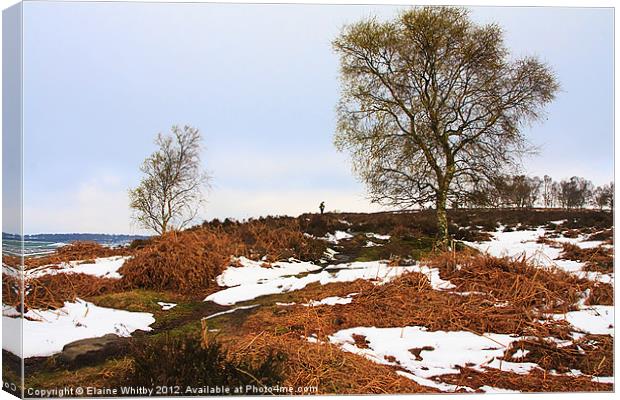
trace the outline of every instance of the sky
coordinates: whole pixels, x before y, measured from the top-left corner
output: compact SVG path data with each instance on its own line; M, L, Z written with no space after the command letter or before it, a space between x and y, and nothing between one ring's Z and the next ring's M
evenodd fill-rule
M24 121L24 233L65 232L145 233L131 222L126 191L140 182L139 163L155 150L153 139L158 132L167 132L173 124L188 124L200 129L204 136L203 165L213 177L201 218L243 218L268 214L291 215L317 211L322 200L330 211L376 211L382 209L367 202L364 186L353 176L347 155L338 153L333 145L335 106L339 98L338 60L330 45L344 25L374 15L384 19L394 16L402 6L272 5L131 3L74 3L28 2L24 3ZM546 119L527 128L524 133L539 149L539 154L524 161L525 173L563 179L577 174L600 184L613 180L613 9L566 8L471 7L471 18L480 23L496 22L504 28L506 44L514 56L536 55L549 64L558 76L562 89L547 111Z

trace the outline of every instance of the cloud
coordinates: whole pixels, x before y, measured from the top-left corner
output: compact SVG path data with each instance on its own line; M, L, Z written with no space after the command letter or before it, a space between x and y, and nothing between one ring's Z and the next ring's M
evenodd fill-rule
M76 190L43 194L38 194L36 198L27 199L24 208L24 233L65 233L82 232L105 233L140 233L139 229L131 225L131 221L127 191L119 177L110 175L103 175L81 183Z

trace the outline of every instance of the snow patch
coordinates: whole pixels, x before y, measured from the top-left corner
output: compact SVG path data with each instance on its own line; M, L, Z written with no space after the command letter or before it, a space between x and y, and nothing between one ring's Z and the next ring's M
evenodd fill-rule
M348 297L344 297L334 296L325 298L319 301L313 300L312 300L308 303L302 305L306 306L310 306L311 307L324 305L328 305L332 306L338 304L348 304L352 302L353 298L349 295Z
M487 393L510 394L521 393L520 391L493 387L485 385L478 388Z
M233 313L239 310L251 309L259 306L258 304L254 304L254 305L243 306L232 308L234 309L227 310L213 314L210 315L202 318L202 320L206 320L214 318L223 315Z
M550 317L556 320L565 320L577 329L584 332L592 334L609 335L614 336L614 306L593 305L581 310L568 312L565 314L553 314Z
M614 384L614 378L613 376L609 377L601 377L596 376L592 377L592 379L593 382L604 383Z
M474 392L474 390L468 387L449 384L431 379L422 377L403 371L396 371L397 374L412 380L420 385L435 388L443 392L455 392L460 389L470 392Z
M98 277L118 279L123 277L117 272L130 257L124 256L112 256L114 257L99 258L95 259L94 263L90 262L86 263L83 261L76 261L64 262L57 265L48 265L26 271L24 274L26 280L39 278L45 275L72 274L80 273Z
M597 272L583 271L584 262L559 259L562 252L560 245L556 247L543 243L536 243L539 238L548 232L542 227L532 230L504 232L501 225L497 231L492 233L492 240L481 242L463 242L494 257L507 257L515 259L523 257L528 261L540 267L555 267L580 277L605 283L613 283L613 274L605 274ZM559 237L551 240L561 243L571 243L585 249L597 247L604 242L598 241L583 241L587 236L581 235L576 238Z
M404 375L420 384L437 388L443 391L453 391L457 388L431 378L447 374L456 374L460 372L458 367L467 365L481 371L489 367L524 374L539 366L532 363L513 363L500 360L506 348L518 338L509 335L488 333L480 335L464 331L445 332L441 331L428 331L425 327L413 326L411 327L393 328L358 327L339 331L329 337L331 342L340 346L343 350L358 354L378 363L388 365L397 365L407 371ZM369 348L360 349L355 344L353 334L365 336Z
M525 349L518 349L512 356L512 358L517 359L521 359L525 357L529 352L529 350Z
M370 238L374 238L380 240L388 240L392 237L389 235L382 235L374 233L366 233L366 236Z
M157 303L161 308L164 312L165 311L169 310L173 308L178 304L175 303L157 302Z
M341 240L354 238L352 237L354 236L347 232L341 231L335 231L334 235L333 233L328 233L322 238L325 240L331 243L336 244Z
M61 351L66 344L82 339L98 337L112 333L122 336L128 336L136 330L151 331L150 325L155 322L152 313L132 312L101 307L77 298L76 302L65 302L62 308L55 310L30 310L24 315L25 319L13 318L3 315L4 328L19 333L23 323L23 336L29 340L23 340L23 357L49 356ZM13 344L5 343L3 348L15 354L20 354L20 342L16 342L17 348L13 348Z
M281 262L273 263L270 269L262 266L263 262L259 262L248 259L244 257L240 257L236 259L242 266L238 267L229 266L223 273L217 277L217 281L218 285L231 287L232 286L257 284L286 276L292 276L321 269L321 267L309 262Z
M339 253L337 251L330 248L327 248L324 253L324 257L328 260L333 260L335 259L335 255Z
M271 278L268 272L276 267L267 269L249 265L241 268L229 267L217 280L221 286L232 286L208 296L204 301L211 301L223 305L230 305L240 302L254 299L260 296L282 293L302 289L311 283L318 282L322 285L334 282L351 282L359 279L372 280L379 284L385 283L407 272L421 272L427 274L433 287L444 288L453 287L450 283L440 279L438 270L426 267L414 266L401 267L397 266L389 266L386 262L376 261L369 262L355 262L343 265L329 266L319 272L312 272L302 276L283 276L293 274L294 266L309 264L301 270L304 272L316 270L321 268L311 263L291 263L283 262L275 264L281 269L282 273L272 273Z

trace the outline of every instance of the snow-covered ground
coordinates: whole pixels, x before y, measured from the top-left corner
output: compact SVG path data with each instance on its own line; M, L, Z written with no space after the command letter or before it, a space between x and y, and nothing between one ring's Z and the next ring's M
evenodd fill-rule
M343 350L361 355L377 363L400 367L398 373L422 385L449 392L462 388L436 379L439 375L459 373L459 366L467 366L481 371L491 368L522 374L528 373L539 365L531 363L502 361L501 357L510 344L523 338L513 335L490 333L480 335L465 331L430 331L417 325L391 328L357 327L336 332L328 340ZM449 290L455 288L452 283L441 278L438 270L418 263L406 266L390 266L387 261L353 262L345 264L330 264L336 252L329 248L323 265L295 260L281 261L266 266L262 262L240 257L217 277L217 283L222 288L204 299L223 305L232 305L266 295L283 293L302 289L313 283L352 282L358 279L368 280L380 286L407 272L415 272L425 274L434 290ZM29 310L23 320L14 317L20 315L14 308L3 307L3 322L8 329L18 333L22 323L25 338L23 352L24 357L45 356L60 352L63 346L73 341L113 333L128 337L136 329L148 330L155 321L152 314L131 312L100 307L81 300L67 302L58 310ZM613 284L613 275L584 271L582 262L560 259L562 247L536 242L548 232L542 228L504 233L502 227L492 234L492 240L468 244L493 256L524 257L543 268L555 266L573 274L597 281ZM587 306L581 301L578 310L562 314L547 315L548 320L565 320L574 327L574 338L579 338L585 333L614 335L614 306ZM82 273L100 277L122 278L118 271L128 257L97 258L94 263L73 262L41 267L27 272L26 279L37 278L47 274ZM323 307L337 306L354 302L356 293L351 293L343 297L333 296L310 301L302 306ZM583 248L595 248L604 242L588 241L584 235L574 238L559 237L551 240L560 243L572 243ZM349 232L337 231L322 238L333 244L353 237ZM204 318L209 319L222 315L260 306L252 304L221 311ZM3 347L16 354L21 354L21 342L9 341ZM361 348L356 345L352 335L362 335L367 339L368 348ZM390 239L389 235L366 234L367 238L383 241ZM485 386L481 390L488 392L508 392L503 389ZM177 304L160 302L161 310L169 310ZM277 303L284 306L292 306L296 303ZM318 338L308 338L319 343ZM611 379L604 376L601 381Z
M110 333L114 333L120 336L128 336L135 330L150 330L150 325L155 322L152 314L135 312L100 307L79 299L74 302L66 302L62 308L55 310L41 310L31 309L25 312L23 320L14 308L3 305L3 332L13 332L13 335L3 335L3 348L15 354L22 354L23 357L48 356L61 351L64 345L77 340L101 336ZM119 269L129 257L113 256L115 257L97 258L92 262L74 261L52 265L47 265L25 271L24 276L26 288L29 280L40 278L46 275L69 274L80 273L105 278L120 279ZM171 303L159 303L163 310L169 310L176 305ZM23 354L21 336L23 334Z
M162 311L167 311L175 307L176 307L177 304L175 303L157 302L157 304L161 307Z
M24 276L26 280L32 278L40 278L41 276L48 275L79 273L100 277L119 279L122 277L118 271L129 257L119 256L100 258L93 260L95 262L74 261L59 263L61 264L48 265L25 271Z
M539 365L531 363L508 362L501 359L510 344L522 338L515 335L509 335L488 333L480 335L465 331L447 332L439 331L429 332L425 327L410 326L391 328L359 327L339 331L329 337L330 342L339 346L344 350L361 355L377 363L396 366L405 370L398 373L422 385L436 388L447 393L462 389L469 391L474 389L441 382L436 376L459 373L458 367L466 366L481 371L490 368L522 374L527 374ZM541 267L557 267L578 276L607 283L613 283L613 274L605 274L583 271L584 263L559 259L562 247L537 243L538 238L546 234L545 228L529 230L506 232L501 228L492 234L493 238L489 241L468 244L493 256L518 258L523 257ZM573 326L575 339L582 337L584 333L614 335L614 306L586 306L583 301L578 304L579 310L561 314L547 315L548 319L565 320ZM571 243L583 248L596 248L604 242L588 241L584 235L574 238L559 237L553 240L559 243ZM368 348L361 348L356 345L353 335L360 335L366 338ZM488 393L508 392L503 389L486 386L479 388ZM613 377L592 378L602 382L611 381ZM582 375L581 371L571 371L576 375ZM446 288L450 286L438 287L434 285L435 289Z
M614 328L615 324L614 317L614 306L592 305L594 306L582 306L581 310L567 312L566 314L553 314L550 317L556 320L565 320L570 323L573 327L580 331L593 334L608 335L614 336Z
M386 241L390 239L392 237L389 235L384 235L373 233L366 233L366 236L369 238L374 238L380 240Z
M422 385L436 388L447 393L461 389L470 391L474 389L442 382L438 376L459 373L459 367L466 366L481 371L491 368L524 375L539 367L536 363L522 362L511 362L502 360L506 350L514 342L524 338L516 335L488 333L481 335L466 331L429 331L420 325L389 328L357 327L336 332L328 340L345 351L356 353L380 364L391 365L401 369L398 373ZM264 294L272 294L301 289L312 282L326 283L352 281L356 279L371 279L377 284L382 284L405 272L417 272L426 274L434 290L447 290L455 286L441 278L438 270L419 264L403 267L389 267L385 261L370 262L355 262L343 265L329 265L322 269L306 268L307 273L302 276L295 276L294 264L280 263L278 268L290 271L289 277L280 272L264 272L260 275L263 279L252 278L255 269L248 263L234 272L246 279L229 279L233 272L230 267L218 281L225 289L206 298L224 305L252 299ZM504 232L501 226L493 235L490 241L467 244L493 256L518 258L523 257L542 268L555 267L585 278L606 283L613 282L613 275L584 271L584 263L560 258L562 252L561 243L571 243L585 249L599 247L604 242L588 241L584 234L572 239L562 236L551 239L557 244L537 243L538 239L548 232L543 228ZM549 320L565 320L573 326L575 339L582 338L584 333L614 335L614 306L587 306L582 302L577 305L581 309L563 314L546 315ZM303 306L333 306L354 302L354 293L343 297L334 296L311 301ZM513 391L483 385L480 390L490 393L504 393ZM343 231L328 236L329 241L335 243L348 237ZM354 335L365 336L368 348L360 348L355 344ZM369 239L389 240L389 236L366 234ZM515 355L513 360L526 355L524 351ZM311 342L322 343L315 337L308 337ZM365 246L373 246L377 244L369 240ZM609 376L595 380L608 381ZM582 371L572 371L572 374L580 375ZM568 346L572 341L564 341ZM565 221L556 221L559 225Z
M545 236L549 231L542 227L530 230L514 231L505 232L502 226L492 233L492 240L480 242L465 242L466 244L495 257L504 257L519 258L524 256L529 262L542 267L556 267L580 277L605 283L613 283L613 274L606 274L583 270L584 263L572 260L559 259L562 252L561 243L571 243L583 248L594 248L605 244L601 241L587 241L585 235L581 235L576 238L561 237L550 239L559 244L555 246L544 243L536 243L539 238Z
M361 355L377 363L400 367L408 371L402 375L411 379L422 385L436 388L443 391L456 391L457 386L440 382L431 378L440 375L460 373L458 366L467 366L482 371L486 366L517 373L529 373L537 364L508 362L499 360L511 343L520 339L509 335L488 333L480 335L464 331L447 332L441 331L428 331L425 327L411 326L413 327L391 328L359 327L339 331L329 337L330 342L339 346L345 351ZM368 348L358 348L352 335L360 335L366 338Z
M336 244L341 240L349 239L353 238L353 235L347 232L341 231L335 231L334 235L333 233L328 233L321 239L323 239L330 243Z
M22 344L19 340L3 342L3 348L17 355L22 354L23 357L48 356L60 352L66 344L81 339L97 337L112 333L122 336L128 336L136 330L151 331L150 325L156 321L151 313L132 312L101 307L85 301L78 299L74 302L66 302L62 308L55 310L30 310L24 315L24 319L11 317L19 314L15 309L3 308L3 330L16 333L23 332L23 354L21 348Z
M100 277L119 279L122 277L118 271L130 257L124 256L113 256L109 257L97 258L93 260L80 260L46 265L26 270L23 273L24 280L32 279L36 279L46 275L68 274L79 273ZM3 263L3 268L2 273L19 279L22 275L19 269L9 266Z
M251 260L244 257L240 257L235 260L241 265L240 267L230 266L223 273L217 277L217 283L221 286L230 286L259 284L287 276L293 276L321 269L321 267L309 262L302 262L291 260L287 262L277 262L272 264L268 268L263 266L264 262Z
M406 272L419 272L425 274L434 288L438 289L449 289L455 286L449 282L441 279L437 269L419 265L407 266L389 266L387 261L353 262L348 264L330 265L324 268L311 263L293 262L281 262L273 264L273 268L264 268L258 263L246 259L240 258L241 267L228 267L217 279L218 284L227 288L207 296L206 301L211 301L223 305L232 305L239 302L255 299L260 296L282 293L302 289L308 285L317 282L323 285L334 282L351 282L358 279L371 280L378 284L386 283Z
M315 307L314 306L326 305L347 304L351 303L353 299L352 297L355 293L347 295L347 297L332 296L327 297L319 301L312 300L306 304L301 305L305 306Z
M494 256L501 257L505 256L516 258L525 256L527 260L542 267L556 267L581 278L584 278L603 283L614 284L614 274L588 271L584 270L585 263L577 261L560 259L562 249L560 245L556 246L544 243L537 243L538 239L550 232L542 227L535 229L519 231L505 232L501 226L497 231L492 233L492 241L487 241L467 244ZM557 320L566 320L578 331L594 334L605 334L614 335L614 306L593 305L588 306L582 300L577 306L581 309L563 314L556 314L548 317ZM550 239L554 242L560 243L570 243L585 249L601 246L610 246L601 241L588 241L586 235L580 235L575 238L569 238L561 235ZM555 223L560 224L566 221L555 221Z
M356 327L339 331L328 337L331 343L339 346L342 350L363 356L377 363L401 368L407 371L398 371L399 374L412 380L421 385L435 388L445 392L451 392L461 389L474 392L471 388L449 384L441 381L441 375L460 373L459 367L465 366L483 372L488 369L493 369L520 374L527 374L540 367L536 363L524 362L512 362L503 360L504 353L512 343L523 338L515 335L487 333L480 335L466 331L429 331L424 327L414 326L390 328ZM553 315L552 318L565 318L578 329L588 333L613 335L613 327L605 323L605 319L613 323L613 306L596 306L584 310L567 313L565 316ZM364 336L367 348L357 347L354 335ZM593 381L608 382L614 377L594 377ZM527 355L527 350L513 354L513 360ZM481 389L488 393L496 392L496 388L486 386ZM560 341L549 338L561 345L570 345L571 341ZM583 375L582 371L574 370L570 373L576 376ZM595 316L598 312L603 315L602 319ZM576 334L576 339L583 336Z

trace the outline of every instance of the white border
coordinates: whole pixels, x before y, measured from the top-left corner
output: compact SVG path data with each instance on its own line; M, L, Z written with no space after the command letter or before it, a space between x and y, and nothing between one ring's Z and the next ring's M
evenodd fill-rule
M502 1L478 0L474 1L454 0L427 0L423 1L391 0L296 0L281 1L257 0L236 1L228 0L220 0L213 3L283 3L306 4L360 4L415 5L455 5L478 6L515 6L524 7L533 6L538 7L545 6L568 7L606 7L615 8L616 2L611 0L536 0L522 1L508 0ZM593 399L609 399L609 393L552 393L548 394L517 394L518 399L550 399L560 396L564 399L582 399L586 397ZM451 399L458 399L463 398L475 400L482 399L502 400L514 399L515 395L507 394L439 394L440 398ZM618 52L614 53L614 116L618 115L619 106L616 100L617 84L615 77L618 71ZM137 2L208 3L208 1L176 0L131 0ZM26 0L35 1L90 2L127 2L122 0ZM399 398L424 399L437 399L437 395L400 395ZM19 2L19 0L2 0L1 11ZM0 400L15 398L2 390ZM614 154L618 154L619 142L614 140ZM383 400L395 397L379 395L374 397ZM618 42L618 31L614 29L614 44ZM614 117L614 132L618 131L618 121ZM328 399L333 396L318 396L312 398L323 399ZM615 346L615 362L618 358L618 346ZM615 163L614 171L616 176L620 167ZM618 226L618 215L614 216L614 225ZM352 398L360 399L368 396L346 396ZM2 66L1 51L0 53L0 71ZM0 20L0 44L1 40L1 18ZM619 366L615 363L614 368L618 370ZM618 321L616 309L615 321ZM2 100L0 95L0 110ZM0 114L0 128L2 119ZM0 166L1 164L1 151L0 153ZM0 93L2 88L0 81ZM2 221L0 215L0 226Z

